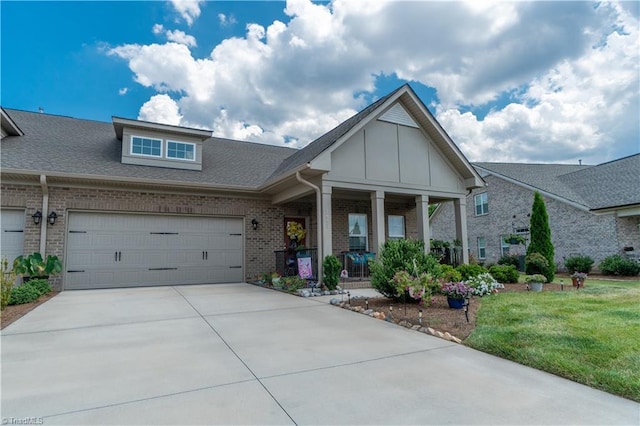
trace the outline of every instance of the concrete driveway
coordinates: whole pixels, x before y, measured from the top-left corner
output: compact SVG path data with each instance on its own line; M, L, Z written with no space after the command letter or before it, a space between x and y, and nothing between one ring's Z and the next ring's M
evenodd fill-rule
M639 404L443 340L328 305L318 300L300 298L245 284L230 284L63 292L2 331L2 421L11 425L28 418L46 424L556 424L640 424Z

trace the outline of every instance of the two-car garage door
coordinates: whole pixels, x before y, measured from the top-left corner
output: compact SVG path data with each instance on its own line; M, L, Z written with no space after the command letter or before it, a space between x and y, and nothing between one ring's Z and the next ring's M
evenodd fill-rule
M176 216L70 212L68 218L68 226L65 289L77 289L236 282L243 282L243 220L239 218Z

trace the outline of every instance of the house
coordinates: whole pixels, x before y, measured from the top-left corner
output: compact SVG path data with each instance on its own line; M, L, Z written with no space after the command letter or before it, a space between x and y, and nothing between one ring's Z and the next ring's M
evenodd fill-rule
M454 233L466 242L466 193L485 184L482 179L409 86L404 85L372 104L300 150L212 137L207 131L115 117L108 123L2 108L1 183L2 254L9 257L34 251L59 256L65 268L54 284L60 289L77 289L206 283L240 282L275 269L277 254L288 246L287 223L297 222L307 231L304 239L296 243L317 249L317 273L321 278L321 259L328 254L352 251L376 253L385 239L403 237L425 239L429 236L428 203L454 202Z
M504 237L510 234L519 234L529 241L529 223L534 191L540 192L545 201L555 252L555 262L560 271L564 269L564 258L576 255L586 255L595 260L595 266L607 256L619 254L638 259L640 250L640 153L613 161L594 166L557 164L473 163L487 184L486 188L475 188L466 198L469 247L473 256L481 262L496 263L502 255L509 253L525 254L526 245L512 245L504 242ZM455 233L449 222L453 216L453 206L448 202L438 207L430 219L432 235L434 239L453 240Z

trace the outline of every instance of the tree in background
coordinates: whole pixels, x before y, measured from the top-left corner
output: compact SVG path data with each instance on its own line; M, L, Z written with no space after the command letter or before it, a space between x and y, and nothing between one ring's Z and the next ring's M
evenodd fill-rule
M543 273L546 277L548 282L552 282L555 275L554 248L551 239L551 234L548 216L545 204L543 199L539 192L535 192L530 221L530 234L531 242L527 249L527 255L534 253L538 253L545 257L549 263L548 270Z

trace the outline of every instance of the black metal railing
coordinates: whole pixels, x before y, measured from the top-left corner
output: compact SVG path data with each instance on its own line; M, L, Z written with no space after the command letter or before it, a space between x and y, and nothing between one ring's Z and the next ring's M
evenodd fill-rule
M371 252L348 252L341 252L340 259L343 266L343 270L347 271L349 279L367 279L370 277L369 268L369 261L375 259L375 253Z
M317 269L318 265L317 260L317 248L308 248L310 249L292 250L282 250L274 251L275 257L275 271L282 276L295 276L299 274L298 263L298 258L311 258L311 262L313 279L317 280L318 274Z
M439 260L440 263L450 265L454 267L460 265L462 256L462 249L458 247L452 249L450 248L434 247L430 249L431 253L435 255Z

